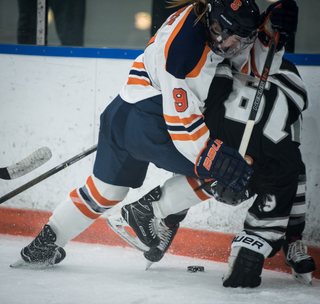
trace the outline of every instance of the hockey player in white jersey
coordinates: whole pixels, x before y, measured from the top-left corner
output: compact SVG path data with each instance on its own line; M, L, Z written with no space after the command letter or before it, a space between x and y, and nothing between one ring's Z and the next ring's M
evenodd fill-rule
M209 139L209 132L204 122L203 109L208 90L215 73L216 67L224 58L214 52L220 44L214 44L214 36L208 31L211 23L207 14L214 12L213 1L197 1L171 15L145 49L144 53L134 61L127 80L120 93L106 109L101 116L98 147L93 171L84 186L73 190L67 198L58 205L48 223L35 240L20 252L24 262L55 264L64 259L65 253L63 247L71 240L92 224L101 214L124 199L130 188L140 187L144 180L149 162L174 173L197 177L194 167L196 160ZM253 0L245 0L241 9L247 12L245 21L250 16L247 31L253 43L256 34L260 16L259 10ZM242 157L238 157L239 171L244 184L234 183L241 191L251 174L251 169L243 161ZM230 36L221 43L221 47L228 47L236 36ZM230 160L234 156L228 156Z
M256 39L260 16L258 8L253 0L215 1L199 0L173 14L151 40L144 53L135 60L127 80L120 93L101 115L98 147L94 168L85 185L72 191L68 197L56 208L48 223L35 240L21 251L21 257L26 264L41 263L52 265L61 262L65 256L64 246L93 223L104 212L125 198L130 188L136 188L142 185L150 162L161 168L183 176L188 176L187 186L193 191L189 184L198 183L196 179L207 180L216 179L235 193L243 194L253 171L236 150L229 147L217 138L211 138L204 120L203 112L210 85L215 74L217 65L226 58L231 58L235 67L244 73L250 71L253 64L257 73L261 71L268 47L266 26L259 33L264 32L264 41ZM279 48L270 73L276 73L280 66L283 50ZM215 168L222 163L231 169L225 174L219 174ZM272 9L266 18L266 25L272 17ZM284 30L282 40L284 44L287 36ZM211 163L205 162L207 155L211 158Z

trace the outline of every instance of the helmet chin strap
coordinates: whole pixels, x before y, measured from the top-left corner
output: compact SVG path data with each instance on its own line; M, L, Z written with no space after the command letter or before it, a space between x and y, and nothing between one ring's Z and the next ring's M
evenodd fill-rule
M223 48L222 49L221 44L229 37L225 37L225 39L223 39L222 35L221 35L218 33L212 28L211 27L210 32L214 35L214 39L212 36L211 39L211 49L217 54L223 57L225 57L226 53L225 51L230 48L229 47Z
M212 28L210 28L210 32L215 36L215 38L218 42L220 44L224 41L222 35L221 35L218 33Z

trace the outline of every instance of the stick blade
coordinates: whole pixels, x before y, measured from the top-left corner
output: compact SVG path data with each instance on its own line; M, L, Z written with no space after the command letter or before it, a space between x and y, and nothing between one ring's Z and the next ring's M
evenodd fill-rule
M14 179L22 176L34 170L45 163L49 160L51 159L52 155L51 150L47 147L42 147L37 150L19 162L6 168L1 168L0 170L6 170L9 178L3 178L6 179Z

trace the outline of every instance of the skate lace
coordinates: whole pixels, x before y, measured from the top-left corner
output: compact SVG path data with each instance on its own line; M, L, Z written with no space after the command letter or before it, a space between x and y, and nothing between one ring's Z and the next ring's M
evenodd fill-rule
M59 248L55 248L54 253L54 255L53 256L48 258L45 262L45 265L48 266L52 266L54 265L57 258L61 258L62 255L61 254L58 249Z
M156 229L156 225L155 218L151 219L148 226L150 234L151 234L152 238L154 238L154 240L157 236Z
M165 250L169 243L170 243L172 234L172 230L164 224L162 220L158 228L158 232L160 239L160 243L158 246L159 249L163 251Z
M56 239L55 234L46 226L45 225L39 236L35 238L33 246L38 249L46 249L50 247L56 247L54 244L54 243Z
M288 260L292 260L293 262L297 263L302 260L304 260L310 257L307 253L307 246L300 240L296 241L296 242L289 244L288 250L287 257Z

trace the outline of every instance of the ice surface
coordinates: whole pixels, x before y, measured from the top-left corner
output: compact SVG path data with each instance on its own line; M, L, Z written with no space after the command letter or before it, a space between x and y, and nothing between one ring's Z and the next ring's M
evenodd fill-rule
M45 303L56 304L82 303L139 304L175 303L182 304L230 303L263 304L282 303L299 304L306 303L311 304L320 302L320 280L314 280L312 286L301 285L293 280L292 275L264 270L262 276L262 285L256 289L244 288L235 289L222 287L221 279L227 268L227 264L189 258L168 254L158 263L153 264L149 270L145 270L146 262L141 252L130 248L114 247L101 245L70 242L65 248L67 252L67 257L62 263L50 268L32 268L26 267L13 269L8 266L19 256L20 249L30 243L32 238L8 236L0 234L0 304L28 303L39 304ZM205 273L188 273L186 268L190 265L201 265L205 267Z

